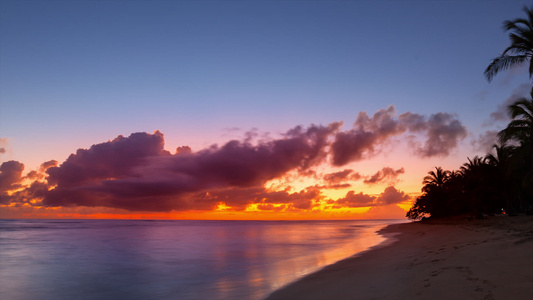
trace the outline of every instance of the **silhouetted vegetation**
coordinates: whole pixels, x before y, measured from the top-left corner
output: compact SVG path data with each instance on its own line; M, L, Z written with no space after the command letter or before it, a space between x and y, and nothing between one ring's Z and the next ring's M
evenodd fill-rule
M438 167L424 178L423 183L422 194L408 212L407 217L411 219L420 219L424 217L429 217L435 218L470 213L477 215L486 214L501 213L503 209L506 213L533 212L533 87L529 98L521 98L507 108L512 121L506 127L498 133L499 145L494 145L492 151L484 157L475 157L464 164L457 170L453 171L444 170ZM486 68L485 75L489 81L500 71L522 63L529 62L530 78L533 74L533 9L523 8L527 15L527 19L518 19L504 22L504 28L510 32L511 45Z
M510 21L504 21L504 29L510 32L509 35L511 45L504 50L502 54L493 60L486 69L484 73L486 77L490 82L494 76L502 70L508 69L514 66L525 63L529 61L529 69L530 79L533 75L533 62L531 58L533 54L533 9L523 8L528 18L520 18Z

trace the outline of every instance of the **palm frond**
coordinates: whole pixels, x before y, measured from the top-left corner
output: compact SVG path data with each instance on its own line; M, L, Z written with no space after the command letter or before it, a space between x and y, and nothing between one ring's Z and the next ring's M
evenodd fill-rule
M533 8L529 9L526 5L523 9L527 16L527 18L519 18L509 21L504 21L503 26L505 31L509 31L509 37L512 44L504 50L500 56L495 58L489 65L484 72L485 76L490 83L496 74L515 65L521 64L532 58L533 54ZM530 78L533 78L533 62L530 62L529 70Z
M523 35L527 35L527 32L532 30L531 29L529 24L529 21L524 19L517 19L513 21L505 21L503 26L506 32L507 31L513 31L516 33L514 34Z
M517 118L529 120L529 122L533 122L533 100L530 100L525 98L521 98L509 106L508 107L508 112L514 120L515 119Z
M517 55L513 56L507 55L503 55L494 59L489 65L484 72L485 76L489 82L492 81L493 78L499 71L508 69L511 67L522 63L529 58L525 55Z
M507 48L506 48L502 54L503 55L507 54L508 52L520 54L531 54L533 51L533 40L526 36L521 36L513 33L509 35L509 37L511 41L511 45Z
M514 30L519 31L524 31L530 29L530 27L529 20L521 18L517 18L517 19L510 21L504 21L503 26L504 30L506 31L510 31Z

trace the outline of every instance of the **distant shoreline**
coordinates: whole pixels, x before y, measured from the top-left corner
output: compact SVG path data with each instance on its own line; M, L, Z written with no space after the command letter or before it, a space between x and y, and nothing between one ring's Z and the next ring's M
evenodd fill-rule
M421 299L529 299L533 293L533 225L533 216L523 216L511 217L503 216L480 220L468 220L462 217L401 224L391 224L379 232L383 234L394 234L390 244L376 247L359 255L343 260L305 277L271 294L266 300L305 299Z

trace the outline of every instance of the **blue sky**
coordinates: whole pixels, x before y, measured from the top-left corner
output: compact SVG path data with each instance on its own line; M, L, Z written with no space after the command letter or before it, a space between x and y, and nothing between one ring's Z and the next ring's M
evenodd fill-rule
M222 144L233 138L241 139L250 130L275 137L298 125L327 124L341 120L348 129L362 110L370 115L393 104L399 114L409 112L426 115L442 112L455 114L468 131L468 137L462 140L452 156L422 161L427 167L412 171L421 179L433 166L443 163L449 168L459 166L469 156L483 153L470 144L486 130L501 130L507 123L491 121L490 116L515 90L528 81L527 71L523 68L501 73L490 85L483 76L484 69L508 44L507 34L502 29L502 21L523 16L524 1L4 1L0 5L0 137L6 152L0 156L0 161L16 160L25 164L27 172L50 158L61 162L77 149L110 140L119 135L160 130L165 136L166 148L171 151L179 146L188 145L194 150L201 150L214 143Z

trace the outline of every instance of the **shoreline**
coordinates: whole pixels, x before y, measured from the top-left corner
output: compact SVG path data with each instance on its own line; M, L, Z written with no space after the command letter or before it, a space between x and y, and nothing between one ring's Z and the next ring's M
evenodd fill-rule
M265 300L306 299L413 299L529 299L533 293L533 216L523 216L511 217L503 216L480 220L468 220L463 217L409 223L391 224L378 232L383 235L390 235L385 245L379 245L369 250L325 267L270 294Z

